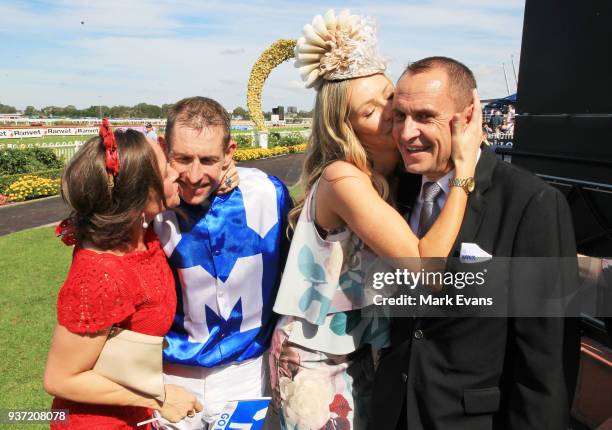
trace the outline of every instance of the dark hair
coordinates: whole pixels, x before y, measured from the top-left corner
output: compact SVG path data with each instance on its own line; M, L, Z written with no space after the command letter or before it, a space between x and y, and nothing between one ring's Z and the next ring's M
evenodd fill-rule
M408 65L402 75L403 76L408 73L413 74L419 74L437 68L443 69L446 73L448 77L449 87L449 94L455 104L455 108L459 111L464 109L472 103L472 90L478 87L473 73L467 66L456 60L447 57L435 56L419 60Z
M100 137L91 138L78 151L68 164L62 176L61 187L62 197L71 209L70 218L75 227L77 243L88 241L103 250L122 248L130 243L135 226L142 221L140 216L144 209L151 193L165 204L163 183L154 151L143 134L134 130L114 131L118 149L120 166L118 175L112 181L106 171L105 149Z
M206 127L219 126L223 127L223 149L227 150L231 137L230 133L231 117L223 107L216 101L206 97L196 96L183 99L176 103L169 109L168 114L165 132L165 139L167 143L167 148L170 152L172 148L173 131L176 124L178 124L200 131Z

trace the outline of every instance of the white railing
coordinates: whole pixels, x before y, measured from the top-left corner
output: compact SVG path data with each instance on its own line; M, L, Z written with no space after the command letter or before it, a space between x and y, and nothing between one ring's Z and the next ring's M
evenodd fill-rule
M0 125L11 125L28 126L33 123L45 126L62 125L88 125L95 126L100 124L101 119L97 118L78 118L74 119L70 118L36 118L23 117L11 119L5 118L0 118ZM165 126L166 122L166 119L153 118L149 119L143 118L138 119L134 118L110 118L111 124L138 124L143 125L150 122L155 126Z
M83 141L78 141L68 142L65 141L61 142L51 142L29 143L0 143L0 149L12 149L41 148L51 148L55 154L66 162L67 162L75 155L78 150L85 142ZM307 138L309 137L311 130L291 131L274 131L273 129L268 131L271 133L277 133L283 136L298 133ZM253 146L257 146L256 132L248 132L246 133L239 133L243 136L246 135L252 137Z
M0 144L0 149L14 149L41 148L50 148L55 154L66 162L67 162L75 155L78 150L85 142L83 141L74 141L72 142L56 142L34 143L23 144L17 143Z

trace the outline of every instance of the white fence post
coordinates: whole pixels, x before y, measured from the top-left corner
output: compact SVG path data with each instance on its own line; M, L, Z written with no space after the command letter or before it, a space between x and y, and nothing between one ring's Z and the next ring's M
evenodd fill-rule
M257 136L257 143L259 147L266 149L268 148L268 133L266 132L258 131Z
M15 150L31 148L50 148L58 157L63 158L67 163L73 157L83 144L85 142L81 141L68 142L62 141L64 142L48 142L40 143L18 144L13 144L9 143L0 145L0 149L11 149Z

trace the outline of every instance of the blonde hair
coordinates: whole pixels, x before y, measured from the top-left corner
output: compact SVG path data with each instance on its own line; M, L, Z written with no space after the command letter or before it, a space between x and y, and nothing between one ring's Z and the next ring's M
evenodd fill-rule
M301 176L298 183L302 189L302 193L295 206L289 213L289 228L294 229L306 198L315 182L319 179L326 166L335 161L341 160L351 163L369 176L375 189L382 198L386 200L389 194L389 187L384 177L372 169L372 164L365 149L359 141L349 121L350 112L349 97L350 79L338 81L325 81L317 93L311 132L305 155Z

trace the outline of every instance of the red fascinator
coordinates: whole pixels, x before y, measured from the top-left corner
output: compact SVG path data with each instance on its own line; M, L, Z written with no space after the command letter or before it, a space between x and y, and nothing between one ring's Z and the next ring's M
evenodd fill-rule
M76 232L73 224L70 219L64 219L61 223L57 225L55 231L55 235L60 238L65 245L70 246L77 244L76 236Z
M106 169L109 175L117 176L120 167L117 146L114 134L110 126L108 119L104 118L98 134L102 139L105 148L106 160Z

